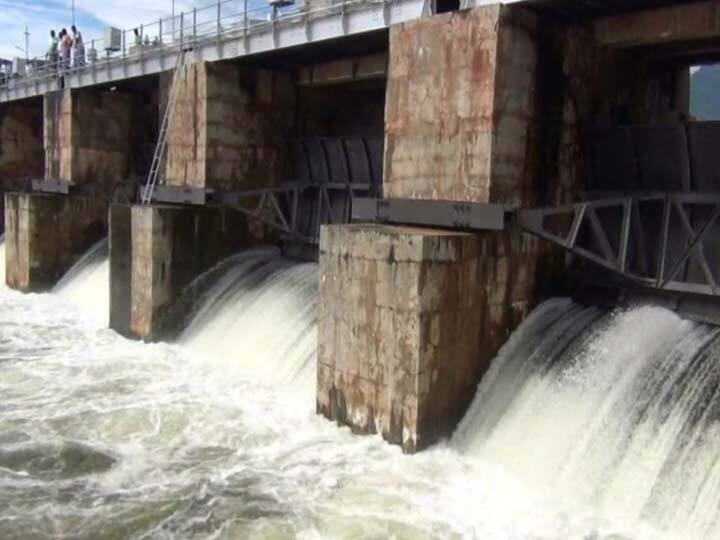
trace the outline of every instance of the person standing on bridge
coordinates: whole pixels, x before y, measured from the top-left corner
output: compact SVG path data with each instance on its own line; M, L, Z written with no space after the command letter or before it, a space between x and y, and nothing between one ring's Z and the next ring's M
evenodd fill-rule
M60 33L60 44L62 68L63 74L69 69L70 65L71 52L72 48L73 41L71 37L65 28L63 28Z
M85 51L81 33L77 29L75 25L71 25L72 35L72 63L73 67L79 67L85 64Z
M51 30L49 43L48 50L46 54L46 58L48 65L48 69L51 71L57 71L58 65L58 39L54 30Z

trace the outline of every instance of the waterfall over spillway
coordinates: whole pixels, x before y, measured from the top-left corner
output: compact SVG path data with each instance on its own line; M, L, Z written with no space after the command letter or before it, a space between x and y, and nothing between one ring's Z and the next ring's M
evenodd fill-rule
M685 538L720 538L720 342L718 329L681 320L675 314L657 307L642 307L610 313L575 305L565 300L552 300L539 307L520 327L500 353L479 388L476 398L453 438L453 445L471 456L500 464L526 483L541 490L551 490L587 502L623 522L646 522L659 530L680 534Z
M214 284L195 301L192 320L179 340L207 361L221 364L223 369L245 373L262 381L289 385L294 389L300 389L305 396L313 393L316 375L318 267L316 263L301 263L284 258L275 250L254 250L231 257L195 281L202 282L213 276Z
M80 258L54 287L52 291L65 301L76 306L98 321L107 325L109 318L109 275L108 242L106 237L95 244Z

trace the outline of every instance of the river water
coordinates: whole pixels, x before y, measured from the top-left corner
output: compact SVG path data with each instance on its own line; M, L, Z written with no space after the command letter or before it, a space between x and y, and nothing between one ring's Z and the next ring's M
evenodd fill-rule
M496 368L505 385L492 384L504 406L491 410L490 421L478 420L479 408L494 391L483 389L456 439L416 456L405 456L376 437L359 437L315 415L311 358L315 345L316 266L284 263L273 254L259 253L236 260L198 304L198 315L177 344L144 344L123 339L106 327L107 281L107 265L90 256L86 268L53 294L23 295L0 287L0 540L69 539L422 539L426 538L531 539L631 539L687 538L690 530L702 537L713 528L691 529L691 518L659 519L660 512L623 510L594 496L590 488L603 480L576 463L569 472L555 463L568 444L553 442L582 433L581 421L558 405L548 408L549 419L538 421L544 394L537 390L538 375L516 367ZM690 330L673 315L662 313L663 331L681 335ZM627 492L647 491L626 474L620 480ZM534 401L523 394L521 380L535 380ZM717 508L714 491L708 488L703 505ZM600 331L604 339L618 331L606 324ZM590 370L576 365L573 372L594 376ZM570 304L557 304L551 309L569 312ZM532 321L520 334L535 333ZM562 475L574 475L574 480L554 481ZM578 397L569 390L562 400ZM513 348L512 356L528 353Z

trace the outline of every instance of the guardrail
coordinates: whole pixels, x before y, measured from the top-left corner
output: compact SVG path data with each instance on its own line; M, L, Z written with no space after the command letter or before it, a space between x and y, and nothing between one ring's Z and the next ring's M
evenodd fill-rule
M324 5L307 9L307 5L270 6L250 7L247 0L238 8L239 0L219 0L213 4L187 12L181 12L174 17L167 17L130 29L121 30L119 43L107 43L104 38L96 39L83 39L85 50L82 55L65 61L58 50L58 58L37 58L30 60L26 76L13 76L0 79L0 91L40 85L65 80L70 76L84 72L91 68L95 70L145 58L158 57L177 52L182 48L188 49L215 43L219 46L227 40L248 38L257 33L275 32L284 27L304 22L308 25L311 21L331 15L340 15L343 20L345 15L371 7L381 7L384 13L401 0L349 0L334 4L332 0L321 0Z

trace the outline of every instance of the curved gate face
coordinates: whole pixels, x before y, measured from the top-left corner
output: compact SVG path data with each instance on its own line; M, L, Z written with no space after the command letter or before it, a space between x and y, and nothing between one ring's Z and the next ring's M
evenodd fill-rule
M642 286L679 293L720 296L720 153L716 149L720 139L720 122L693 122L668 124L621 126L588 130L585 140L591 167L590 191L583 194L583 202L563 207L518 211L518 222L523 229L546 239Z
M720 184L702 180L698 182L699 174L713 153L707 139L718 141L719 129L703 122L686 124L677 123L604 127L588 129L585 137L591 168L590 188L595 199L603 199L610 191L621 196L625 193L689 193L695 191L718 191ZM667 267L682 255L691 239L680 214L670 212L669 225L666 237L662 237L660 225L665 218L666 209L663 200L644 200L637 208L639 223L647 248L647 272L655 276L662 266ZM599 222L608 233L611 246L616 252L619 247L618 240L621 233L622 213L620 207L598 209ZM698 206L688 210L691 223L697 228L701 227L703 219L707 220L709 213ZM698 277L698 269L692 259L682 265L678 273L683 280ZM637 247L633 245L629 247L628 259L631 268L639 272ZM602 250L595 240L591 240L593 252L598 253Z
M292 142L293 174L291 184L302 185L304 189L297 195L296 229L297 235L315 242L319 239L320 225L325 224L350 222L353 197L369 197L378 194L382 179L383 140L357 137L322 137L298 139Z

